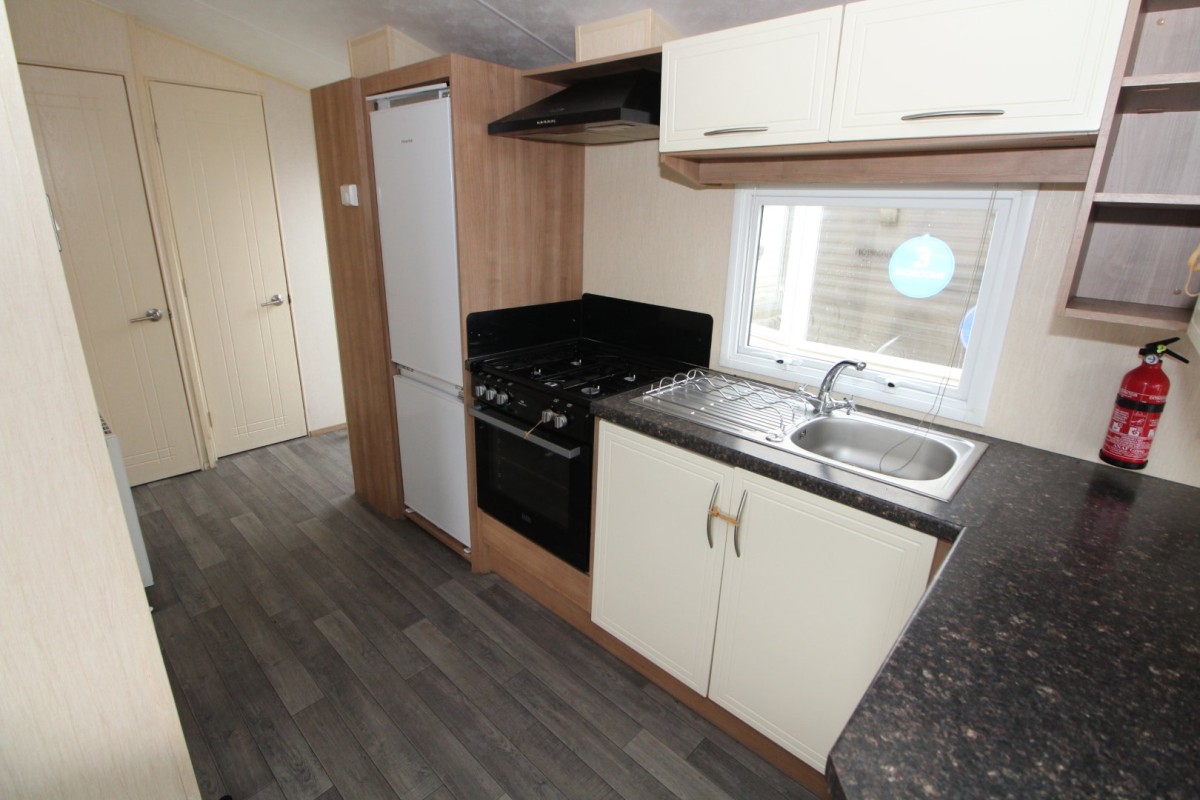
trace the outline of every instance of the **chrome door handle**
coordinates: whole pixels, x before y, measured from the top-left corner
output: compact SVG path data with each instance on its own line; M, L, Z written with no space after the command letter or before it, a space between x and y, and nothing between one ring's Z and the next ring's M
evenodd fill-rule
M999 116L1004 114L1005 110L995 109L989 109L987 110L953 110L922 112L901 116L900 121L941 118L965 117L988 116Z
M275 306L279 306L284 304L284 299L281 294L275 293L266 302L260 303L260 307Z
M716 501L720 486L720 482L716 482L714 487L708 510L706 514L706 528L708 545L711 550L714 546L712 523L713 517L720 513L716 506Z
M744 490L739 505L737 514L734 523L734 546L736 556L740 558L740 530L742 523L743 512L748 496L748 490Z
M745 133L768 132L768 126L741 126L739 127L730 127L705 131L703 135L707 137L740 133Z
M149 308L143 316L128 319L132 323L145 322L156 322L161 320L163 316L163 312L157 308Z

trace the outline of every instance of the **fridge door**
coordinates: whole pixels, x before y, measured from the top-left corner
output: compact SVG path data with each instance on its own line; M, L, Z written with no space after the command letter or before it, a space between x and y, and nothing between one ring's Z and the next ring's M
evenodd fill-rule
M447 391L406 373L395 377L395 390L405 504L466 546L470 547L470 527L468 503L465 418L463 404L456 391Z
M462 383L462 356L450 107L450 99L446 97L374 111L370 113L383 263L392 360L457 386Z

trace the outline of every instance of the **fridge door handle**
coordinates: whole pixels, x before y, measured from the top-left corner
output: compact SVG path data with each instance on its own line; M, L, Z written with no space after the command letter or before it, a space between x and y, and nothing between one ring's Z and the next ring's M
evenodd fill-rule
M570 459L578 457L581 451L581 447L567 448L549 441L543 437L535 435L503 419L499 418L486 410L472 407L469 411L470 415L482 422L511 434L521 437L557 455Z

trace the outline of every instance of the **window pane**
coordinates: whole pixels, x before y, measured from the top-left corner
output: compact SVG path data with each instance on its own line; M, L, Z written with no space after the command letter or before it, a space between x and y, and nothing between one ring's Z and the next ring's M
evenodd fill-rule
M871 353L874 366L956 382L966 353L963 344L977 298L994 219L988 209L847 205L766 205L762 207L754 283L754 304L748 342L752 346L828 359Z

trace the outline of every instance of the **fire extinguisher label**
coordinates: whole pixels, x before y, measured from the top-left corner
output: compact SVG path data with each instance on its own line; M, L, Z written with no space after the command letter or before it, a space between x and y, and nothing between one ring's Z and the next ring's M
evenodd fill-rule
M1103 450L1108 455L1128 462L1143 463L1148 460L1148 456L1161 413L1125 408L1119 402L1113 413Z

